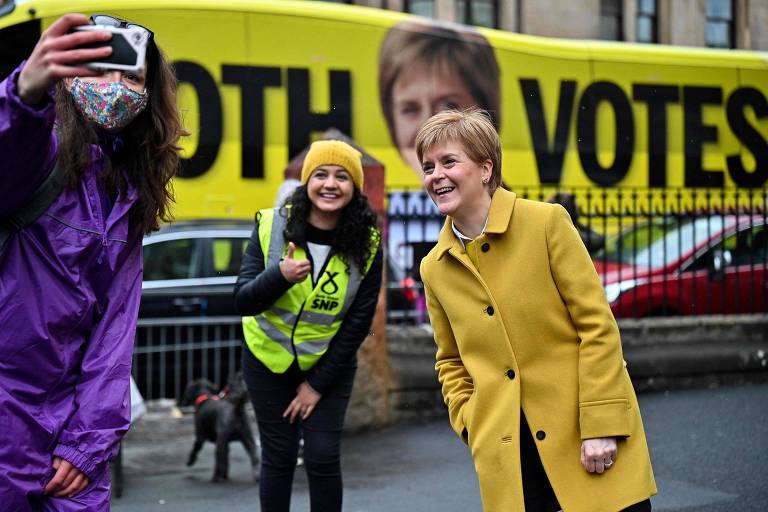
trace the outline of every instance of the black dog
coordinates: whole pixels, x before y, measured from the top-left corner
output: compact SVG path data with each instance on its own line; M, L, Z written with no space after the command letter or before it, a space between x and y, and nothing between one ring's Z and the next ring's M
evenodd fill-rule
M210 381L203 379L193 380L187 386L180 404L184 406L195 405L195 442L187 462L188 467L193 465L205 441L213 442L216 446L215 467L212 481L216 482L228 479L229 459L229 442L240 441L246 449L251 461L254 480L259 477L257 447L245 413L245 405L248 400L248 393L240 371L231 376L220 397L216 392L215 387Z

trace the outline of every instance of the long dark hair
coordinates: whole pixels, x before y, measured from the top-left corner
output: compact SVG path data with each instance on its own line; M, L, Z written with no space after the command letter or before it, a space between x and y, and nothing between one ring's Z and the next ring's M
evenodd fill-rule
M118 133L123 143L115 151L101 176L108 191L126 193L128 181L137 189L139 197L129 213L131 226L146 233L159 229L159 221L171 221L170 204L175 200L171 180L177 172L179 164L179 138L188 134L183 127L176 100L176 77L162 52L153 41L148 45L146 87L149 94L147 107L127 126ZM59 160L65 165L68 185L74 186L82 180L86 169L92 162L91 145L98 142L98 131L80 115L74 102L64 83L60 80L56 92L57 127L60 144Z
M363 272L371 255L371 246L370 241L373 232L380 237L377 227L377 216L370 206L367 197L355 187L352 198L342 211L341 216L334 230L332 245L333 254L338 254L347 265L354 264ZM306 246L306 227L312 206L305 184L296 188L285 204L291 206L288 210L288 218L284 234L284 238L286 242L290 241L302 246Z

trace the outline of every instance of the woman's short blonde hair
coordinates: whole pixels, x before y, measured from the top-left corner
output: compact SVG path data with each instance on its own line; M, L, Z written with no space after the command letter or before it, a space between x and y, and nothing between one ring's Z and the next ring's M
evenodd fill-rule
M439 112L426 121L417 134L415 143L418 160L422 162L424 153L436 146L451 142L461 143L469 158L478 165L490 160L493 164L491 177L488 185L491 193L502 184L501 167L502 152L498 134L487 112L478 108L473 107L462 111L450 110Z

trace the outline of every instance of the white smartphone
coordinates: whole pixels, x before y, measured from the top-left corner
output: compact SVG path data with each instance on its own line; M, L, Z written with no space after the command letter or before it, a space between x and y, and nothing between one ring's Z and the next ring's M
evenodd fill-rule
M146 51L149 35L147 31L139 27L127 27L123 28L103 25L84 25L73 28L73 31L104 31L112 33L112 38L108 41L83 45L82 48L95 48L107 46L111 46L113 50L111 56L95 61L84 62L85 66L94 69L115 70L139 72L145 68Z

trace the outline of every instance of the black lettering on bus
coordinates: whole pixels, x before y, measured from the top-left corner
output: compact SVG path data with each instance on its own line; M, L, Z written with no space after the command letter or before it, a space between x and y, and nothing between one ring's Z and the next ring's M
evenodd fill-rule
M264 125L265 127L264 91L265 87L276 87L281 85L281 68L250 66L222 65L222 83L239 85L241 90L241 131L242 135L241 152L241 174L243 178L263 179L265 174L264 150L265 144Z
M562 80L560 84L560 91L553 143L549 142L548 132L542 99L538 79L520 79L521 90L526 108L528 123L538 168L539 179L542 184L549 184L558 185L561 177L563 162L568 143L568 139L576 86L576 82L571 80Z
M333 127L352 137L351 94L351 75L349 71L330 70L330 111L326 113L313 112L310 107L309 70L301 68L288 68L288 122L289 160L309 145L312 132L321 132Z
M173 65L179 83L188 83L195 88L197 97L199 117L199 131L197 148L194 154L188 158L182 158L179 175L186 178L198 177L206 173L212 166L218 155L222 139L222 107L218 89L215 81L205 68L196 63L188 61L176 61Z
M648 152L648 187L667 187L667 159L668 143L667 130L668 126L667 103L679 103L679 90L678 86L650 84L633 84L633 100L647 103L648 117L648 136L647 140Z
M729 125L733 133L739 140L754 156L756 163L755 168L752 172L746 171L740 154L731 155L727 157L727 165L730 176L738 187L753 188L763 187L768 179L768 144L757 129L749 123L744 114L744 107L750 106L759 120L768 117L768 102L763 94L758 90L752 87L744 87L733 92L728 99L726 105L726 112Z
M704 124L702 111L704 105L722 105L722 88L716 87L683 86L684 128L684 152L685 156L684 185L693 188L722 187L724 183L723 171L719 169L703 169L703 145L708 142L714 143L718 141L718 127Z
M594 183L604 187L614 185L623 179L629 170L633 158L635 136L633 119L630 102L623 90L616 84L605 81L591 83L581 96L577 117L577 144L580 160L585 173ZM599 161L596 148L598 107L601 102L606 102L610 104L613 110L615 118L615 150L613 163L607 168L602 167Z

